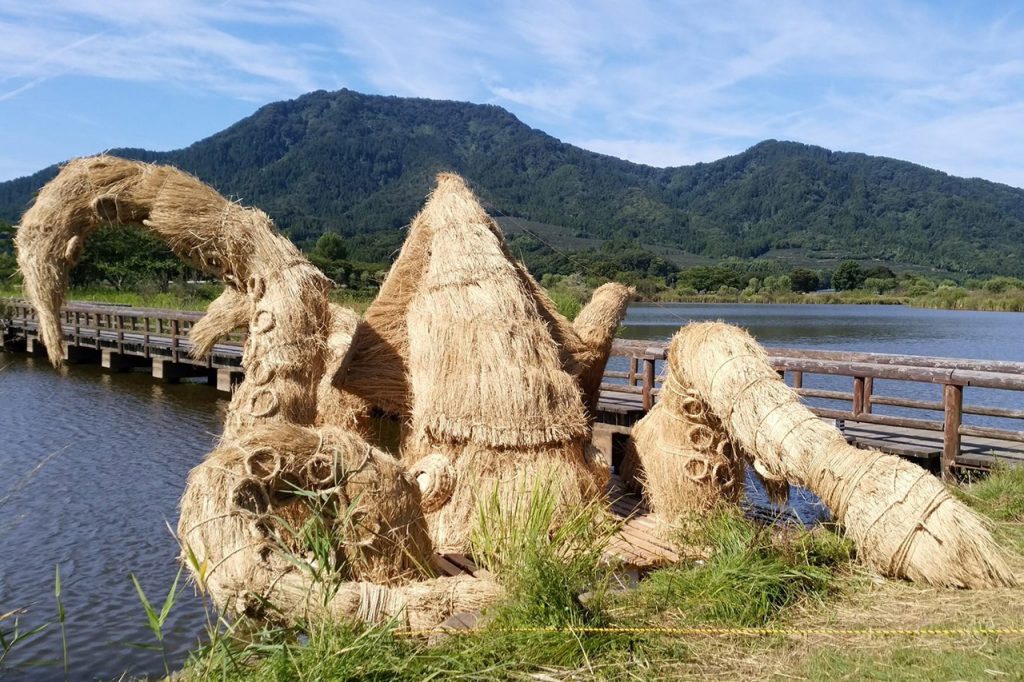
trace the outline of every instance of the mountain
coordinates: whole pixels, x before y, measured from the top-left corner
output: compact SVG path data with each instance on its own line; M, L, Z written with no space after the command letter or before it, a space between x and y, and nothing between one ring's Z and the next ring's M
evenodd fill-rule
M577 148L529 127L500 107L457 102L364 95L343 89L337 92L316 91L293 100L270 104L223 131L183 149L164 153L125 148L111 152L125 157L172 164L193 173L225 194L265 209L295 241L305 242L330 229L344 235L365 258L382 257L401 240L401 231L422 204L436 172L451 169L467 177L494 213L555 225L581 239L627 239L711 257L804 253L828 257L876 258L892 263L919 264L968 273L1024 274L1024 190L977 179L962 179L906 162L788 142L764 141L737 155L691 166L656 169ZM0 185L0 219L16 221L33 195L57 170L53 167Z

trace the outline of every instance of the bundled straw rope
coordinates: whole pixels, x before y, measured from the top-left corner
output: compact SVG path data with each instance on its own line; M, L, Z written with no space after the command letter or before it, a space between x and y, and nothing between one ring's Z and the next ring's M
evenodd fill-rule
M605 368L617 328L624 316L629 303L636 295L635 289L618 283L607 283L595 290L590 300L579 313L573 322L572 328L582 344L582 348L576 351L575 359L580 367L579 383L583 394L585 407L589 415L596 415Z
M667 378L660 395L661 399L643 419L635 425L628 441L622 474L627 486L643 493L657 519L659 532L666 537L692 517L701 515L723 503L738 503L743 493L744 462L734 451L733 444L718 419L690 388L685 388L674 373Z
M685 326L673 339L668 356L672 378L689 382L697 396L720 418L726 430L769 476L806 487L821 498L854 541L860 556L881 573L936 585L971 588L1012 585L1017 581L981 519L951 496L942 483L917 466L894 456L849 446L838 431L811 413L775 373L763 349L743 330L721 323L704 323Z

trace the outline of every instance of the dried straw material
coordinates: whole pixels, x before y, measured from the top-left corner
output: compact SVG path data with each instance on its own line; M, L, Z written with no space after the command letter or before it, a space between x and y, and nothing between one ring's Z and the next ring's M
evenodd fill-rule
M386 586L364 582L350 582L326 586L310 579L309 574L292 572L273 584L266 593L245 593L245 602L249 611L265 612L267 602L289 622L352 619L374 624L393 623L396 627L414 630L434 629L456 614L477 612L495 603L505 594L502 587L492 580L468 576L441 577L395 586Z
M722 503L738 503L743 495L744 464L734 451L732 443L718 419L689 388L684 388L673 373L663 386L660 400L644 418L634 426L628 443L624 471L632 489L640 488L657 521L658 532L667 537L692 518L701 516Z
M343 578L393 584L428 575L432 551L419 503L421 498L415 482L394 459L342 429L268 425L252 428L244 438L222 445L190 473L182 503L178 529L183 547L208 569L199 578L220 606L231 607L238 598L234 585L245 584L249 590L264 590L283 575L296 570L296 563L312 561L311 524L320 521L337 552L335 560Z
M410 303L417 292L430 254L430 246L433 235L431 224L432 218L429 200L427 206L414 219L399 255L355 333L353 341L352 360L343 370L335 373L333 379L340 391L351 394L396 415L407 417L411 411L411 390L409 385L408 366L409 343L406 317Z
M520 287L533 302L557 349L562 369L581 384L588 415L593 413L591 384L601 376L610 353L610 342L634 290L617 284L603 285L580 315L583 319L578 330L559 313L547 294L508 250L498 225L486 215L462 179L451 173L438 174L437 186L424 208L413 220L407 238L378 295L366 313L353 342L353 360L344 371L336 373L334 380L339 389L358 396L388 412L408 417L412 409L411 387L409 383L409 336L407 315L434 252L432 248L436 225L449 219L444 202L455 194L475 206L473 219L486 226L497 242L499 251L517 275ZM440 254L436 256L450 262L450 255Z
M562 369L558 350L531 294L522 284L514 262L508 257L499 231L461 179L453 175L440 175L439 183L420 217L432 227L431 255L407 314L409 345L409 370L413 395L412 422L427 438L441 442L470 443L492 447L541 447L584 438L590 433L577 383Z
M236 329L246 327L253 315L252 298L232 285L227 285L221 295L208 305L205 315L189 329L189 339L192 345L190 355L195 358L201 358L209 354L220 339Z
M24 278L26 295L39 313L40 334L52 362L59 365L64 350L58 315L66 291L68 275L89 235L104 224L140 225L163 240L176 254L208 273L219 277L248 297L250 334L242 362L248 376L235 393L224 433L227 438L254 424L270 422L312 424L316 413L316 386L324 367L328 280L302 256L295 246L277 232L267 214L232 203L192 176L171 167L148 164L107 156L71 160L39 193L33 206L24 214L17 236L18 260ZM241 302L231 293L215 310L217 316L197 338L202 345L223 325L235 323Z
M422 497L421 509L426 513L434 512L449 502L454 492L457 481L457 474L448 457L438 453L434 453L419 460L408 469L411 476L417 481Z
M538 484L541 471L555 473L561 490L560 504L572 506L601 494L605 470L588 460L586 450L590 427L575 369L567 372L564 351L557 338L563 330L581 352L586 348L567 321L550 317L535 282L509 254L500 231L459 177L445 173L438 177L438 185L415 222L407 244L388 279L398 293L415 292L391 311L405 310L405 336L393 334L404 343L411 407L402 449L405 462L449 462L432 470L442 473L451 497L444 505L425 507L432 538L439 551L467 551L484 489L498 486L500 494ZM400 329L401 323L392 319L390 329ZM396 281L399 273L405 277L401 288Z
M441 553L470 551L473 534L480 520L480 510L497 495L497 509L499 516L524 511L524 499L528 499L535 488L547 484L557 496L554 505L553 525L557 526L576 509L603 498L607 488L608 470L586 444L577 441L557 447L498 449L473 445L459 446L449 445L444 448L451 459L456 481L450 500L436 511L426 515L430 535L436 551Z
M864 559L882 574L942 586L972 588L1013 585L1016 581L981 518L952 497L940 481L919 467L892 455L850 447L838 431L811 413L775 373L763 349L743 330L720 323L704 323L685 326L672 341L669 358L671 375L685 378L696 393L722 421L730 434L769 476L803 486L817 494L843 525Z
M340 426L350 429L366 438L372 430L370 421L372 408L369 402L346 390L340 389L335 385L334 377L348 369L354 354L353 340L361 324L359 315L353 311L334 304L329 304L330 324L326 341L327 348L324 371L317 388L317 406L316 425L321 426Z
M578 314L572 325L585 350L579 351L575 358L580 367L579 383L584 397L584 405L590 415L596 414L604 372L617 328L625 315L628 304L636 295L635 289L616 283L607 283L595 290L589 302Z

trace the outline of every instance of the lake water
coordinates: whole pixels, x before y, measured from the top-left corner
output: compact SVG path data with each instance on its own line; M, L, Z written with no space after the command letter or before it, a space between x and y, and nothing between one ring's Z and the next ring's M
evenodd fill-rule
M56 621L57 608L52 591L55 565L61 569L72 679L114 679L126 671L136 675L163 673L160 653L133 645L155 644L129 576L134 572L152 601L161 602L176 573L176 544L168 527L176 524L177 505L187 473L210 449L220 429L227 402L218 392L202 385L162 385L145 374L107 374L95 366L77 365L55 371L41 358L0 354L0 570L0 613L24 607L23 626ZM687 320L721 319L744 326L767 345L842 349L1024 361L1024 314L937 311L868 306L638 305L631 307L621 336L665 341ZM60 630L54 625L18 649L13 659L18 668L0 673L5 680L45 680L62 678ZM167 622L167 645L172 667L177 667L202 634L204 617L200 603L188 587Z

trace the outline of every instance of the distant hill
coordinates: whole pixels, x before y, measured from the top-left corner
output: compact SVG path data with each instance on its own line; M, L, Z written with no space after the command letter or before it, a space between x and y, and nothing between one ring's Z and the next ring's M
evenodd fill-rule
M229 195L265 209L293 239L303 243L330 229L350 239L356 252L366 259L381 258L402 239L400 231L422 204L437 170L453 170L467 177L495 213L558 226L579 243L621 237L705 257L774 255L788 250L825 257L878 258L888 262L923 265L963 272L1024 275L1024 190L977 179L962 179L906 162L788 142L764 141L740 154L709 163L658 169L579 149L529 127L500 107L457 102L364 95L343 90L314 92L292 100L270 104L223 131L179 151L157 152L133 149L115 150L116 155L178 165ZM54 166L28 177L0 183L0 219L16 221L33 195L57 170Z

